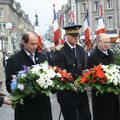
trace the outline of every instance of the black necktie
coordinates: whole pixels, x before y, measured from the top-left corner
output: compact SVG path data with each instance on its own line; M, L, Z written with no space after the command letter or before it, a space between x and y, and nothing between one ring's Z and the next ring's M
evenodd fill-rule
M78 68L77 64L78 65L77 61L76 48L73 47L72 50L74 56L75 62L75 71L77 71L77 66Z
M75 48L72 48L73 55L75 56Z
M76 52L74 47L73 46L72 51L75 58L76 56Z
M34 62L34 55L31 53L29 56L32 61Z

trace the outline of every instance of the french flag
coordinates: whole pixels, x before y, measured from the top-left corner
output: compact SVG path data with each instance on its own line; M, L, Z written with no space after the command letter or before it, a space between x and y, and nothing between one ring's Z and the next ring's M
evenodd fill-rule
M90 49L91 41L91 37L89 24L88 17L88 8L87 11L85 15L84 24L84 34L85 38L84 41L88 49L89 47Z
M106 33L105 25L104 22L103 13L103 9L102 2L100 0L99 9L99 13L98 26L96 32L96 36L97 36L101 33Z
M35 33L36 33L38 37L38 41L37 48L40 53L42 50L42 43L43 45L42 40L40 33L40 30L38 26L35 26Z
M55 4L53 4L53 8L54 18L54 35L53 39L56 46L59 44L60 32L58 25L57 16L55 9Z

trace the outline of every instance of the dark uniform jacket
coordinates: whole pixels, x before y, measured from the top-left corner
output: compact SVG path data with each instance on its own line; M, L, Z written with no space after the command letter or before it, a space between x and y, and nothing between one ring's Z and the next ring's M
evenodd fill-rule
M59 66L60 68L65 69L69 72L74 76L74 78L79 75L81 75L82 70L85 69L85 54L83 48L78 45L76 45L76 58L75 55L74 55L72 50L67 43L65 43L63 48L59 51L55 52L55 65ZM63 91L58 91L57 93L57 97L58 101L60 104L69 105L80 105L87 104L88 100L86 92L82 93L77 93L73 91L69 91L65 90Z
M95 93L94 89L93 92L93 112L94 120L119 120L118 115L119 114L120 114L119 112L118 114L118 96L112 93L104 93L101 97L101 95L96 96ZM96 65L100 64L100 63L104 65L108 65L112 63L114 63L114 56L112 51L108 50L107 49L108 55L104 54L102 51L97 48L96 48L94 52L88 59L88 68L91 68L95 66Z
M48 63L50 64L48 65L54 66L55 62L54 64L55 60L54 56L55 57L54 55L54 51L52 50L46 53Z
M50 101L49 97L48 97L44 95L37 95L36 97L31 99L30 97L26 97L24 100L24 105L21 105L17 104L15 111L15 120L52 120L51 109ZM34 64L35 64L29 57L23 49L17 53L9 58L7 63L6 72L6 86L9 93L11 93L10 85L11 81L11 75L15 75L17 72L18 71L22 70L23 69L23 65L30 66ZM41 63L43 63L46 59L46 57L41 53L36 52L35 54L35 58L36 64Z

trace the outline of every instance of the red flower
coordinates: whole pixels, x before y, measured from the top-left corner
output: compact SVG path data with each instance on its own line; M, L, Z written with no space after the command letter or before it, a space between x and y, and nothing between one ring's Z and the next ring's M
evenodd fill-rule
M104 78L105 76L104 72L100 70L98 70L95 75L96 75L96 77L100 78Z
M70 75L70 80L73 81L73 77L74 76Z
M61 76L60 81L64 81L64 78L62 77Z
M68 78L68 72L62 70L61 69L60 74L63 76L61 77Z
M61 70L62 69L57 66L54 67L56 68L55 71L57 74L60 70L61 72Z
M95 66L93 69L93 70L98 71L98 70L102 70L101 65L97 65L99 66Z
M92 78L91 83L96 83L96 81L97 80L93 79Z
M107 78L105 77L99 80L100 85L101 84L105 84L107 80Z
M81 85L82 84L90 82L88 81L90 80L85 77L82 77L80 80Z
M85 74L84 75L85 77L90 76L91 76L91 71L89 71Z

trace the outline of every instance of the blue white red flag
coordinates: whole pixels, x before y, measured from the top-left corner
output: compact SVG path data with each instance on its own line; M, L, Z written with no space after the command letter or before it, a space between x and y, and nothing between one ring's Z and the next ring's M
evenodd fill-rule
M59 44L60 32L58 25L57 16L55 9L55 5L54 3L53 7L54 21L54 38L53 36L54 44L57 46Z
M88 49L89 48L90 48L91 43L91 39L90 28L88 18L89 14L88 16L88 8L85 15L84 24L84 37L85 35L84 39L85 37L84 41Z
M102 33L106 33L105 24L104 24L103 11L103 6L101 1L100 0L99 7L99 13L98 26L96 32L96 36L98 36L98 34Z

